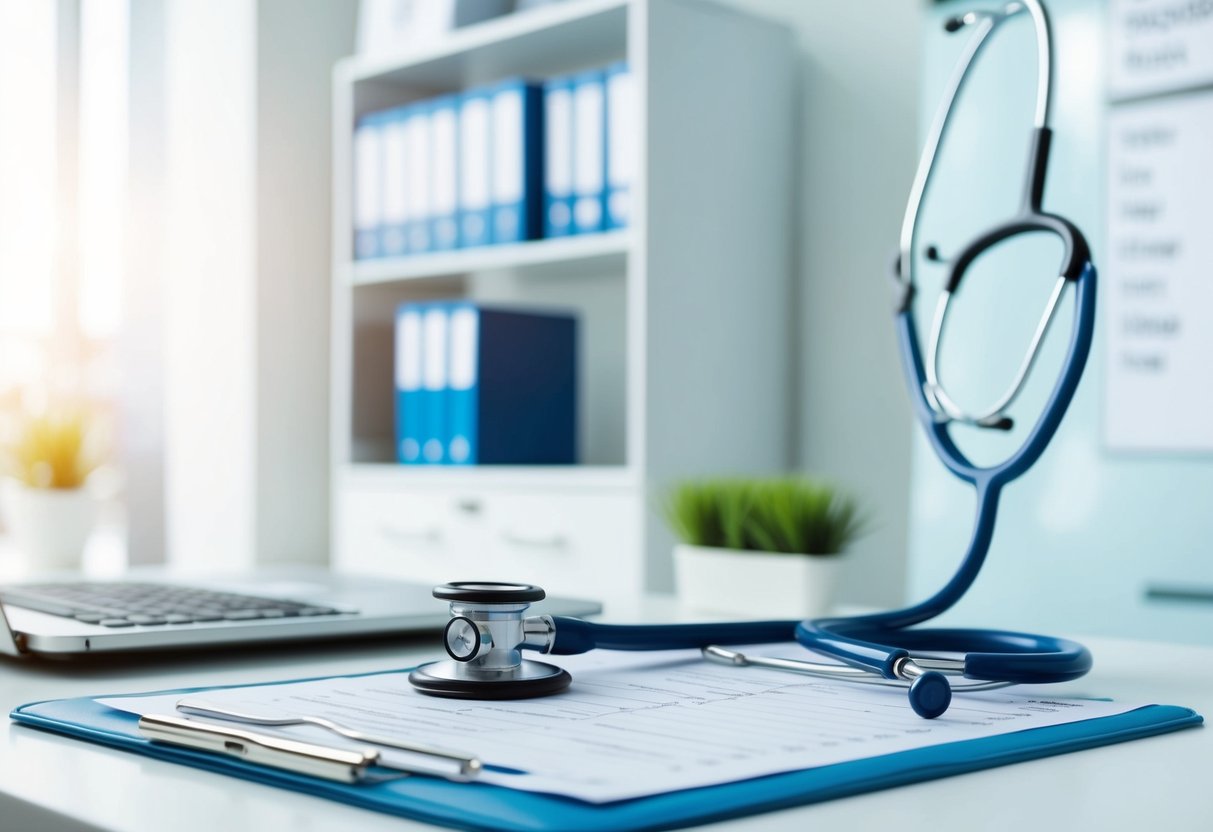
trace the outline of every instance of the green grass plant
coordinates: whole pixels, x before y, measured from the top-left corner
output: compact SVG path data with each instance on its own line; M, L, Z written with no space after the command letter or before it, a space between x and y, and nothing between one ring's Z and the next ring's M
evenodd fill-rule
M826 483L803 477L782 477L769 479L719 478L684 482L673 488L665 499L664 512L668 522L681 542L696 546L806 555L831 555L840 553L866 530L867 522L855 498Z

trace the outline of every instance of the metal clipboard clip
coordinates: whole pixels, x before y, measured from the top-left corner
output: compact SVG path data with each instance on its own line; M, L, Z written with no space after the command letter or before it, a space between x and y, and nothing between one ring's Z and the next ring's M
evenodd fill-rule
M349 784L366 784L386 781L418 773L455 780L468 780L467 776L455 773L444 775L429 767L407 768L383 763L379 750L370 747L356 748L340 748L264 734L242 728L223 726L175 716L150 714L139 717L138 728L142 735L155 742L225 755L252 763Z

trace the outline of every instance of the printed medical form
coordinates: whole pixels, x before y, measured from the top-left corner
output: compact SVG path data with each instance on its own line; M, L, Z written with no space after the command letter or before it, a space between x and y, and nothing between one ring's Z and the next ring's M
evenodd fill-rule
M603 651L568 658L577 675L575 685L563 694L540 700L466 701L428 697L412 689L404 672L205 691L205 701L252 713L323 716L346 727L475 754L487 765L480 781L523 790L559 794L597 803L710 785L1127 712L1138 705L1063 698L1025 688L968 695L937 720L925 721L905 707L901 689L826 682L775 670L727 668L704 661L696 651L679 650L636 655ZM103 705L138 714L174 714L182 693L98 699ZM258 728L261 732L336 746L359 746L316 727ZM414 758L383 748L387 764L416 763ZM782 645L766 648L767 655L788 655L795 649Z

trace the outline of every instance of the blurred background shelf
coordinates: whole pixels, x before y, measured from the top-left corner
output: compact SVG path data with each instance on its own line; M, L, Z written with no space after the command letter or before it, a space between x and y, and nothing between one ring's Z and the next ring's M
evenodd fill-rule
M605 270L623 272L633 236L625 230L526 242L418 255L358 261L352 264L350 281L354 287L404 281L430 280L487 271L509 270L537 275L573 276L587 272L596 273Z
M625 489L637 485L639 472L629 466L591 465L547 466L483 466L401 465L393 463L353 463L344 467L340 473L343 482L354 487L391 489L419 486L431 487L448 486L501 489L519 488L524 489Z
M603 65L620 57L628 26L629 0L576 0L519 12L451 32L443 42L428 43L416 50L389 57L352 57L339 63L335 74L340 84L372 80L388 84L438 89L457 89L516 75L539 76L554 74L576 65Z
M796 50L791 31L777 23L713 4L636 0L571 0L453 31L444 41L386 59L347 58L333 70L333 277L331 443L332 553L336 567L427 582L460 578L532 580L552 591L620 600L672 585L671 537L660 516L660 499L672 482L698 474L783 472L791 464L789 377L794 198ZM539 80L594 69L626 60L635 86L635 175L627 230L379 260L353 260L351 210L352 134L356 121L367 113L516 76ZM393 363L395 310L405 302L450 299L573 312L578 318L577 366L578 465L559 467L402 466L395 464Z

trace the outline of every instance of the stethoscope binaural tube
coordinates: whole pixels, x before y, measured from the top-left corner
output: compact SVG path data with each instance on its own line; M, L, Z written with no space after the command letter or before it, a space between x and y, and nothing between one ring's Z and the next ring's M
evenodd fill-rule
M1030 634L986 630L908 629L948 611L968 590L982 567L991 544L1001 488L1028 470L1039 458L1056 431L1076 391L1090 351L1094 331L1096 278L1087 242L1078 228L1064 218L1043 212L1041 206L1052 134L1049 127L1052 51L1048 17L1039 0L1023 0L997 12L972 13L948 22L950 32L975 23L979 27L959 64L930 131L906 211L899 255L892 268L898 289L896 321L902 363L914 410L938 456L951 473L975 487L977 506L973 532L957 573L940 591L923 602L904 609L867 616L814 620L797 625L796 638L805 647L894 679L897 662L914 649L964 654L963 675L968 678L1023 683L1053 683L1077 678L1091 669L1091 653L1075 642ZM913 315L916 288L913 278L914 246L921 202L928 188L938 149L947 131L953 104L990 32L1002 21L1026 8L1031 14L1036 28L1039 60L1037 111L1021 203L1017 215L978 236L954 258L938 304L925 363ZM970 266L989 250L1014 236L1044 232L1058 236L1064 248L1057 285L1012 385L993 407L976 414L966 413L949 398L937 377L938 348L949 303ZM949 434L955 423L1006 430L1013 425L1004 410L1020 393L1066 286L1075 292L1074 321L1063 369L1034 427L1020 448L1001 464L983 467L973 465Z
M917 416L939 458L955 476L975 486L977 505L975 523L967 549L955 575L939 592L922 602L908 608L866 616L803 621L796 629L796 640L805 647L895 679L894 664L912 649L965 653L965 678L1027 683L1055 683L1077 678L1088 672L1093 661L1088 650L1076 642L1029 634L982 630L906 629L941 615L961 599L976 579L991 545L1001 489L1030 468L1038 460L1055 433L1077 389L1091 347L1095 321L1095 270L1089 263L1075 282L1076 298L1073 329L1063 369L1035 426L1019 449L1010 458L996 466L976 467L950 438L951 422L940 419L925 394L923 365L910 307L899 312L897 324L905 374Z
M699 648L714 644L740 645L777 642L793 640L795 629L800 622L796 620L779 620L709 623L649 625L612 625L559 616L553 617L554 635L551 646L547 652L553 655L575 655L598 649L630 651Z
M958 62L931 125L906 206L893 278L899 292L899 311L904 311L913 301L915 293L915 249L921 205L929 189L938 155L950 127L955 104L970 76L970 70L988 42L990 34L1008 20L1026 10L1031 16L1036 36L1038 62L1036 104L1021 202L1016 216L982 233L951 260L949 276L937 302L926 354L924 386L932 407L943 418L986 428L1010 430L1013 424L1005 412L1022 392L1067 283L1076 280L1090 260L1089 248L1079 229L1064 218L1043 211L1041 207L1052 137L1050 118L1052 103L1052 38L1048 14L1040 0L1016 0L998 11L971 12L949 18L944 27L950 32L971 28L975 30ZM981 255L1014 236L1044 232L1059 237L1064 250L1060 276L1020 367L1005 393L990 406L978 412L968 412L951 398L939 377L940 350L951 301L966 271ZM939 260L933 246L927 249L928 259Z

